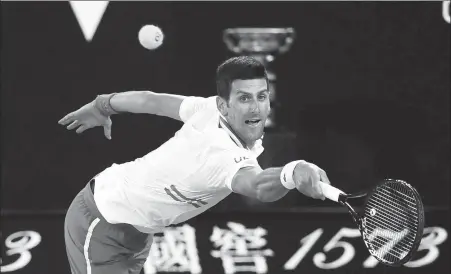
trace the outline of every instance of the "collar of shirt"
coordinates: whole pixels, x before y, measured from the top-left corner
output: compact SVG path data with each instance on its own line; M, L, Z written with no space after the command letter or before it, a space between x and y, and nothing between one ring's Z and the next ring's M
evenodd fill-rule
M234 142L237 146L248 150L256 157L258 157L264 150L262 143L263 136L255 142L253 147L251 148L247 147L243 141L236 135L234 133L231 129L226 120L224 116L220 113L219 114L219 127L223 129L229 136Z

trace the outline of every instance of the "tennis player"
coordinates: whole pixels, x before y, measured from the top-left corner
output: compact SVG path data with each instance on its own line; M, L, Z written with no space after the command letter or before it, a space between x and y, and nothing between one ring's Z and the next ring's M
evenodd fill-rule
M325 172L317 166L302 160L291 162L284 166L262 170L256 159L263 152L262 141L264 127L270 108L267 72L262 64L253 58L241 56L229 59L218 67L216 78L218 95L208 98L184 96L143 91L132 91L114 94L100 95L93 101L62 118L59 123L78 133L97 126L103 126L105 136L111 140L111 115L124 112L154 114L179 120L185 123L175 135L155 150L131 162L114 164L94 177L79 193L71 203L65 219L65 243L72 274L114 274L139 273L149 253L154 233L162 232L165 227L186 221L213 206L233 192L257 199L263 202L273 202L285 196L289 190L295 188L306 196L325 200L317 181L330 183Z

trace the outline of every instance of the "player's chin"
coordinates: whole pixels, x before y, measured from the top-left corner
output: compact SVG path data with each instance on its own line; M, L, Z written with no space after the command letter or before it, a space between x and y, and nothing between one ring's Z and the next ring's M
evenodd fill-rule
M259 139L263 136L264 128L265 127L259 127L257 128L253 128L248 130L248 134L247 135L249 140L255 141Z

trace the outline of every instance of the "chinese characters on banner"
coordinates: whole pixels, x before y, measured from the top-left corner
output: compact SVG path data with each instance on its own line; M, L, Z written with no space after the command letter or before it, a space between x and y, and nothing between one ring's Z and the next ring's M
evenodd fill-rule
M144 274L152 274L162 272L188 272L194 274L200 274L202 271L199 261L198 250L196 244L196 240L195 229L187 224L179 227L172 227L165 230L162 237L155 234L149 257L144 266Z
M213 232L210 239L215 247L220 249L211 251L211 255L216 258L221 258L223 263L224 273L231 274L238 272L251 272L261 274L269 272L266 260L266 256L273 256L274 254L273 250L267 248L262 250L268 242L263 237L267 234L266 230L260 227L250 229L239 223L229 222L227 225L230 229L222 229L216 226L213 228Z
M215 226L210 239L214 246L219 249L211 251L211 255L222 260L222 264L224 268L224 273L231 274L238 272L254 272L259 274L268 273L268 268L265 256L274 256L274 252L270 248L263 249L268 242L263 238L267 234L266 230L260 227L250 229L239 223L229 222L227 225L229 229L223 229ZM162 272L188 272L192 274L200 274L202 271L199 261L198 251L196 243L195 229L186 224L180 227L173 227L164 231L163 236L155 236L149 257L144 266L144 274L152 274Z

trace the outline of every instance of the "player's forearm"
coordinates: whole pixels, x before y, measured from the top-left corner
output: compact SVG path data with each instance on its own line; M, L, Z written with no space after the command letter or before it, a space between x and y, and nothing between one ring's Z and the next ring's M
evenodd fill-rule
M151 104L149 97L152 97L152 93L148 91L127 91L125 92L118 93L111 97L109 102L112 108L118 112L143 113L149 113L153 111L156 107Z
M280 181L280 175L283 168L268 168L259 173L254 179L255 180L253 184L255 187L257 195L257 199L263 202L273 202L278 200L285 196L285 195L290 191L282 185Z
M128 91L126 92L118 93L110 99L110 104L113 109L118 112L141 113L153 114L157 115L171 117L169 118L179 119L179 111L180 105L184 98L184 96L146 91Z

